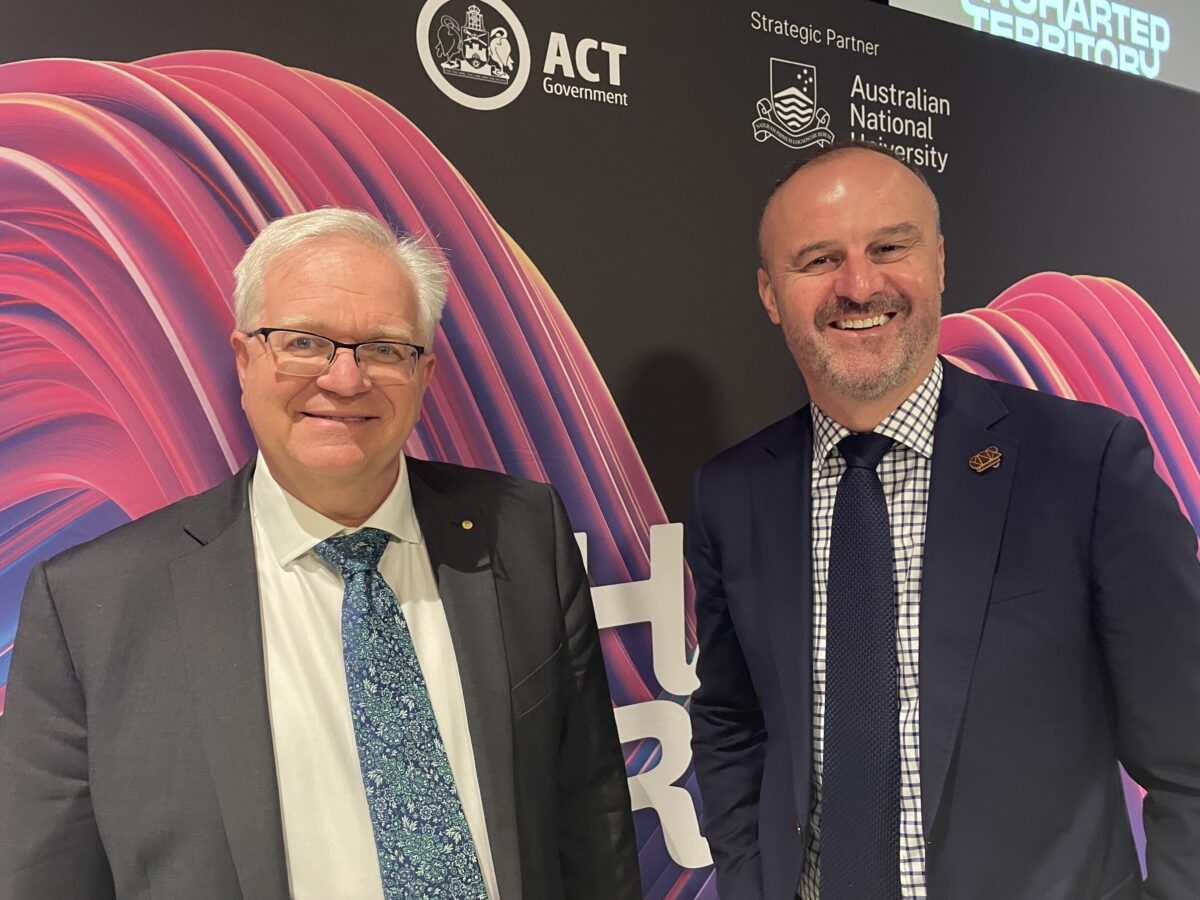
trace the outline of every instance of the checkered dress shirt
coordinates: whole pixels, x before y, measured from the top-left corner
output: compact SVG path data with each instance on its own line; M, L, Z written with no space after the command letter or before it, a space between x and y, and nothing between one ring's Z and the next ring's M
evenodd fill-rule
M936 415L942 380L942 364L939 358L923 383L874 430L896 441L877 468L887 502L894 550L901 776L900 867L902 893L905 900L926 898L920 783L918 669L920 589L923 566L924 539ZM835 445L850 432L813 404L812 510L813 690L813 804L809 822L809 837L799 891L800 900L819 900L825 680L827 577L834 502L845 464Z

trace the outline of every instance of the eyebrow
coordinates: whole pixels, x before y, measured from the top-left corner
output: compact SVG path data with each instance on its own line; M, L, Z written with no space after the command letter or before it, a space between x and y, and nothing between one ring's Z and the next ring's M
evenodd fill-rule
M791 259L794 264L816 252L832 249L837 246L837 242L828 240L810 243L800 248L793 253Z
M881 240L904 238L920 238L921 230L915 222L906 221L881 228L872 237L872 244ZM792 254L791 259L795 263L812 254L830 250L838 246L839 242L831 240L822 240L801 247Z
M305 316L285 316L280 318L279 323L272 327L304 331L315 334L325 335L320 324ZM414 339L412 332L405 330L396 330L384 328L365 340L368 342L373 341L388 341L402 343L413 343Z
M875 236L875 240L890 238L919 238L922 234L921 230L917 224L913 222L903 222L895 225L888 226L879 230Z

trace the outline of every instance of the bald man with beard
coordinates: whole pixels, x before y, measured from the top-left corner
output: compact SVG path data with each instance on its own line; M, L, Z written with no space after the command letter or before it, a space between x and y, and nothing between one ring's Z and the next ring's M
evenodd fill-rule
M1195 532L1155 470L1153 453L1139 422L1107 409L977 378L937 357L937 343L946 268L937 201L921 175L882 148L860 144L829 147L793 167L769 197L760 224L759 296L771 322L779 326L808 389L811 404L716 457L698 472L686 552L696 583L700 686L692 700L695 764L722 900L894 900L929 897L950 900L1179 900L1200 896L1200 575ZM1126 810L1118 761L1144 786L1148 879L1142 878Z

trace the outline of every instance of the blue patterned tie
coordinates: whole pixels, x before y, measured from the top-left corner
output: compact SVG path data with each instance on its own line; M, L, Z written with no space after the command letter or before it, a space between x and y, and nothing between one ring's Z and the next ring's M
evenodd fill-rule
M342 633L347 684L361 770L376 843L385 898L444 898L448 900L486 900L487 896L474 845L460 801L411 636L396 597L376 568L390 537L386 531L370 528L328 539L315 546L313 552L341 574L345 585L342 613Z
M827 593L827 630L820 866L820 900L900 900L899 867L900 788L894 564L889 517L882 486L875 468L894 441L879 434L850 434L837 445L848 466L839 483L833 513Z

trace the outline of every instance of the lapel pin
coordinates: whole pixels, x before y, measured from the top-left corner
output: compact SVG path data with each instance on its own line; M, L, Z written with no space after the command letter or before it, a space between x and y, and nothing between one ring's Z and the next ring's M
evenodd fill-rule
M979 474L983 473L989 469L999 467L1002 457L1000 450L995 446L990 446L969 458L969 465L972 470Z
M471 530L474 526L473 521L469 519L465 519L460 522L462 529L467 530Z

